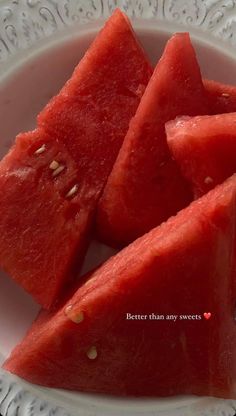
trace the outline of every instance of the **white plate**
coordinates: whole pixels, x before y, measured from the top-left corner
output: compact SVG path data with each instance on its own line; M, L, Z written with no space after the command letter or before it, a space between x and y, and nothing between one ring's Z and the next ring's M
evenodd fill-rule
M191 32L204 76L236 84L236 54L234 48L236 41L236 6L234 0L145 0L141 1L131 0L126 1L112 0L15 0L9 1L1 0L0 8L0 155L4 154L18 132L32 128L35 122L35 116L52 95L56 93L70 75L73 68L81 57L104 20L117 5L124 9L130 16L138 18L134 23L141 40L153 63L158 59L164 44L170 33L184 29ZM236 414L236 403L219 399L188 397L157 400L138 400L120 399L41 388L27 383L0 370L0 413L4 416L53 416L73 415L82 416L154 415L158 416L217 415L232 416ZM22 337L38 311L38 306L10 279L0 273L0 365L15 345ZM92 246L93 263L111 254L105 247ZM86 268L91 267L91 255L87 260Z

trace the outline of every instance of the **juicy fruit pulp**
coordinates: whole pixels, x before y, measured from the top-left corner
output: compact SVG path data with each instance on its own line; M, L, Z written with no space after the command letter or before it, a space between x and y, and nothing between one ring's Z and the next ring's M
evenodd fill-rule
M141 47L138 43L128 20L118 9L108 21L74 72L71 78L57 96L52 99L38 117L38 124L60 141L68 148L77 162L84 191L88 204L92 203L94 208L94 198L98 197L109 175L127 131L130 119L134 114L151 75L152 69Z
M142 49L136 39L127 18L118 9L108 21L91 46L67 83L59 94L47 106L38 117L38 129L34 132L18 137L17 144L0 164L0 212L0 262L1 266L43 306L48 309L58 298L62 289L74 271L74 266L83 260L98 199L109 174L128 128L129 121L135 112L143 92L151 74L151 69ZM57 162L63 169L53 176L50 165L57 166ZM46 150L35 155L31 151L32 145L36 150L45 145Z
M79 194L69 197L67 193L79 183L79 173L75 162L68 153L64 145L56 140L52 141L43 131L38 130L18 136L16 143L0 164L0 207L2 215L0 221L1 264L5 270L9 270L13 278L18 282L41 303L45 306L49 306L59 293L64 284L69 284L77 252L85 249L83 238L85 231L85 225L89 219L85 207L80 205ZM60 165L55 169L50 168L52 161L59 161ZM59 166L64 169L61 173L57 174Z
M223 114L208 116L200 116L189 118L183 117L167 123L166 128L168 145L174 158L178 163L183 174L192 186L195 197L198 197L207 192L236 172L236 113Z
M45 386L124 395L146 395L165 396L179 394L194 394L233 397L232 386L235 375L235 324L233 320L233 308L235 296L234 275L236 191L236 175L183 210L169 220L139 239L101 266L92 276L74 295L64 307L54 314L43 313L35 323L24 340L14 351L3 367L31 382ZM147 315L151 314L202 315L200 320L151 321L126 320L126 313ZM203 319L203 313L211 311L211 320Z
M236 112L236 88L235 86L223 84L215 81L209 80L204 80L204 85L207 95L209 102L209 114L218 114L225 113Z
M171 216L188 204L193 198L187 183L181 174L177 165L172 159L167 145L165 133L165 122L179 115L193 115L205 113L207 108L207 103L200 72L188 34L175 34L169 41L140 102L138 109L130 124L129 129L110 176L99 204L97 220L97 227L99 236L102 240L111 245L125 245Z

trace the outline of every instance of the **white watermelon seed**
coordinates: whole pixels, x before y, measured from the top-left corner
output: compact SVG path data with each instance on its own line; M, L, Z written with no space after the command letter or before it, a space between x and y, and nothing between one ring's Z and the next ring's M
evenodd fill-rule
M208 176L204 179L204 183L207 184L212 184L213 183L213 179L209 176Z
M59 163L55 160L53 160L50 165L49 167L51 170L55 170L60 166Z
M73 322L78 323L76 324L81 323L84 319L84 314L82 311L80 312L73 318Z
M229 97L231 95L227 93L222 93L222 97Z
M97 351L96 347L94 346L92 346L87 352L87 357L92 360L96 359L98 354Z
M55 177L59 175L65 168L65 166L63 165L59 165L58 168L57 168L53 171L52 176Z
M33 153L36 155L38 155L42 153L46 150L46 145L44 144Z
M72 304L70 304L66 306L65 310L65 314L68 315L68 314L72 309Z
M76 314L72 313L72 309L73 307L72 305L68 305L65 309L65 315L73 322L77 324L82 322L84 319L84 313L82 311Z
M75 184L68 192L66 195L66 198L68 198L72 196L77 192L79 187L78 184Z
M91 283L91 282L96 280L96 276L89 278L84 284L84 286L86 286Z

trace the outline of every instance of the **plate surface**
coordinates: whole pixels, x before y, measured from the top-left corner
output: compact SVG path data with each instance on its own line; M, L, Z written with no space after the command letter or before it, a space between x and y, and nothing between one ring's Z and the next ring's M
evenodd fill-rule
M134 25L141 40L153 63L157 61L164 44L171 32L187 30L192 35L204 76L236 84L236 1L232 0L129 0L125 1L119 0L14 0L8 1L0 0L0 157L6 152L18 132L33 127L36 115L53 94L57 92L69 76L105 19L118 6L134 19ZM100 416L137 415L158 416L217 415L232 416L236 414L236 402L210 398L200 398L188 397L157 400L124 400L93 395L77 394L34 386L0 370L0 413L4 416L67 416ZM38 312L38 306L13 282L0 272L0 365L23 335ZM105 247L93 244L86 261L85 270L113 253Z

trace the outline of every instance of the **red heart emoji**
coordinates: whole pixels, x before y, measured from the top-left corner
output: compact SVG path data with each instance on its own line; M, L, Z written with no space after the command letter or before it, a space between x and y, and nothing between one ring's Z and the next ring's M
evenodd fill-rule
M211 317L211 313L209 312L205 312L203 315L206 320L210 319Z

